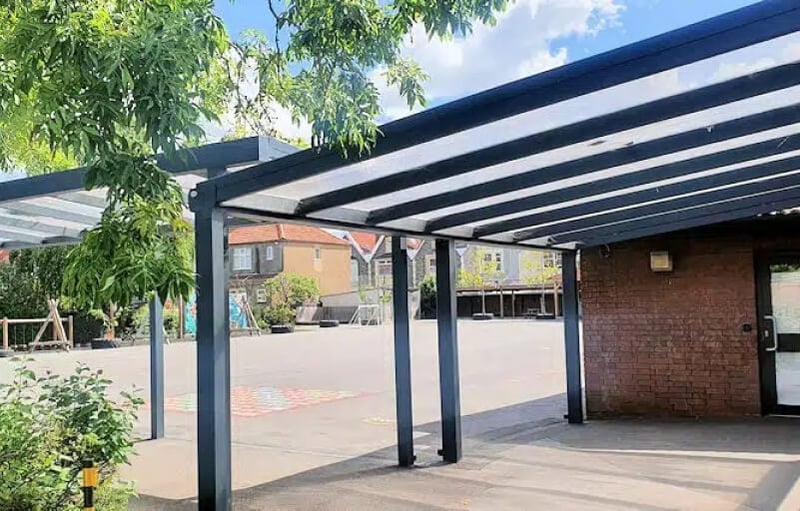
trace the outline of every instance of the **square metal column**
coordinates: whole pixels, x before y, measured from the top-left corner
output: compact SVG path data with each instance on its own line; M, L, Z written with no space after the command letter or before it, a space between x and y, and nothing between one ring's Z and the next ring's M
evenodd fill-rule
M583 402L581 376L581 361L577 275L576 252L563 252L562 258L563 303L565 350L567 385L568 422L574 424L583 422Z
M398 236L392 236L392 274L394 341L396 410L398 449L398 461L400 466L405 467L413 466L415 459L413 437L411 370L408 295L408 262L406 240Z
M197 364L198 398L198 504L201 511L231 510L231 436L229 327L224 242L224 214L217 208L195 212L196 239L197 295Z
M440 452L445 462L458 462L462 456L459 370L458 359L456 284L455 248L452 240L437 239L435 243L436 255L437 315L440 386L442 434L442 448Z
M150 344L150 402L151 424L151 439L164 438L164 341L163 318L163 305L156 294L149 303Z

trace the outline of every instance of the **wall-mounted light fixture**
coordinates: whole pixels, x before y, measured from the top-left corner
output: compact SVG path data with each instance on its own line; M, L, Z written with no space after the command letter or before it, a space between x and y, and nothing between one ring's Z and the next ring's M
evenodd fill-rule
M667 251L652 251L650 254L650 269L654 272L671 272L673 269L673 262L671 254Z

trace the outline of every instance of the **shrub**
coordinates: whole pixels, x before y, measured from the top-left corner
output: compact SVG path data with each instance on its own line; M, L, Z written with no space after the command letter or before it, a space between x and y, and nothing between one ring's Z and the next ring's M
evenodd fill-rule
M436 317L436 287L435 278L431 275L427 275L422 281L420 285L420 313L421 319L431 319Z
M295 322L296 316L295 310L284 304L279 304L265 308L262 315L262 319L265 326L293 324Z
M262 321L268 326L279 324L293 324L296 319L296 308L304 304L316 302L319 296L319 292L317 284L313 278L291 273L281 273L265 282L264 286L270 299L270 305L266 307L262 315Z
M163 314L164 328L169 336L173 338L177 337L179 331L180 321L180 317L179 312L176 308L168 309L165 308Z
M81 509L80 470L83 462L92 460L98 468L100 479L98 491L98 509L109 511L124 510L133 486L117 481L118 466L127 462L133 448L133 429L141 399L130 393L121 393L121 404L114 403L106 394L110 381L103 377L101 371L93 371L84 365L79 365L73 374L67 376L47 375L40 378L22 362L17 361L12 383L0 385L0 494L0 509L12 511L66 510L75 511Z

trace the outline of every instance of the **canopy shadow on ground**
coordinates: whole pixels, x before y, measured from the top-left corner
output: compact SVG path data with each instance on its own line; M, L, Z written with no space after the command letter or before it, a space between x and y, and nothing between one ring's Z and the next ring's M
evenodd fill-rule
M715 495L740 495L740 502L731 502L731 509L777 509L800 477L800 446L795 441L796 421L780 418L757 418L729 420L636 420L595 421L578 427L563 422L564 393L463 417L465 458L457 465L441 464L434 453L440 442L438 421L416 426L415 432L428 434L417 439L418 465L413 469L396 468L394 446L234 492L235 509L343 509L428 510L450 508L461 501L467 510L472 502L494 492L520 493L535 502L568 502L599 509L629 508L655 510L674 509L666 495L635 501L638 486L643 492L652 487ZM155 509L178 510L197 508L195 499L171 500L143 496L130 504L133 510ZM576 481L595 479L615 481L631 488L632 499L589 487ZM489 466L508 465L517 476L492 480L481 475L485 469L497 476L497 469ZM562 473L575 478L576 485L565 488L552 487Z

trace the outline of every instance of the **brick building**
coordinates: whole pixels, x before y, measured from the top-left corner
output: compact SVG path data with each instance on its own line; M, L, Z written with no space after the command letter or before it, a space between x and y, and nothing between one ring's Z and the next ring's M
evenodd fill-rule
M800 325L800 215L785 215L677 233L584 250L581 254L585 386L587 412L590 417L630 415L726 416L798 412L800 403L799 352ZM657 272L650 269L651 252L668 252L673 266L671 271Z

